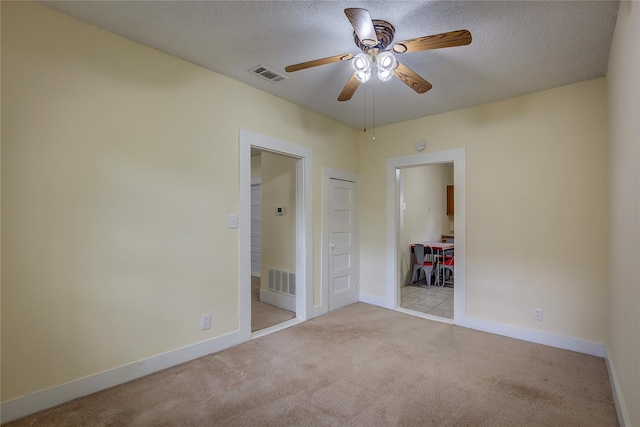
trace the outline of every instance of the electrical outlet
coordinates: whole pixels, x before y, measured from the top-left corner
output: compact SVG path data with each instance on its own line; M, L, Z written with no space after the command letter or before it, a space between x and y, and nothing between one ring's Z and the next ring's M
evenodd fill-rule
M201 324L200 326L201 330L211 329L211 314L203 314L201 317Z
M535 308L537 309L534 309L534 317L533 315L534 320L542 321L543 319L543 310L539 308Z

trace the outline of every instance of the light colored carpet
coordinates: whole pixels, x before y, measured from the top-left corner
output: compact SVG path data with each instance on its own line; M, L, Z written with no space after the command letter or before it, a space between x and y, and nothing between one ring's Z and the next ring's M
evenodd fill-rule
M361 303L357 303L298 325L164 371L68 403L9 424L15 426L318 426L617 426L617 419L604 359L467 329L411 316Z
M297 317L295 313L267 303L261 302L259 298L260 292L260 278L252 275L251 282L252 289L251 308L251 330L252 332L263 329Z

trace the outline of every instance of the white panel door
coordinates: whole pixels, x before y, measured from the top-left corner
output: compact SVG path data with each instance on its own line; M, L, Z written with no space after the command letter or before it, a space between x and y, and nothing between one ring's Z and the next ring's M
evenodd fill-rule
M261 267L261 183L251 184L251 275L254 276L260 277Z
M354 253L355 233L354 227L356 195L355 182L331 179L329 206L329 233L330 237L329 246L329 310L333 310L352 303L356 301L356 284L354 278L357 277L355 270L357 264L353 258Z

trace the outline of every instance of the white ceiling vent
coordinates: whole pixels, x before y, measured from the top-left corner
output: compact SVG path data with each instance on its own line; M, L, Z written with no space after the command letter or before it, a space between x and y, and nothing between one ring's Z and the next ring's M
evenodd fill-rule
M273 83L279 82L286 78L288 78L261 64L248 71L259 76Z

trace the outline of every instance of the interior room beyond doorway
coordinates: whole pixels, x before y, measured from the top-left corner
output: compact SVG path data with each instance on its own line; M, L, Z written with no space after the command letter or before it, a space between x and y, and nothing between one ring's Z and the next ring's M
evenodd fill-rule
M399 246L401 253L401 278L400 307L406 309L444 318L454 319L455 252L453 188L454 182L453 163L444 163L400 169L400 209ZM424 260L417 260L414 251L415 244L422 244L426 248Z
M296 168L297 158L252 147L251 155L251 333L296 318L296 208Z

